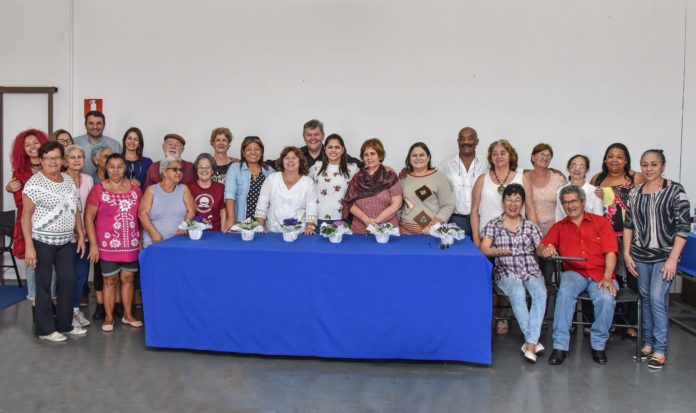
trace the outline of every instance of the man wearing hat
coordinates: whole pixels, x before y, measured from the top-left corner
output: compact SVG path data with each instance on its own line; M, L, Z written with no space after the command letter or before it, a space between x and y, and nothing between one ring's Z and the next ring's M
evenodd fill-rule
M166 134L162 146L164 157L173 157L181 159L181 155L184 149L186 143L184 138L177 134ZM144 186L146 188L151 185L157 183L161 180L160 171L160 161L157 161L148 168L146 179ZM183 174L181 183L185 185L194 181L196 176L193 163L183 160L181 160L183 172L181 173Z

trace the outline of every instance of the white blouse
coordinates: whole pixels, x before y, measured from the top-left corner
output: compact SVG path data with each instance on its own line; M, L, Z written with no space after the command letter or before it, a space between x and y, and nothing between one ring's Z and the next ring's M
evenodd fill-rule
M265 228L271 232L281 232L283 220L290 218L295 218L301 221L304 227L307 222L317 223L317 191L313 180L307 176L303 176L289 190L283 181L282 172L276 172L266 177L261 189L254 217L266 219Z
M347 190L349 182L360 169L353 163L347 163L348 174L348 178L339 172L339 165L329 164L324 172L322 172L320 176L319 172L322 166L322 162L317 162L309 169L309 175L313 180L316 186L318 197L318 219L323 220L342 220L342 206L340 202Z

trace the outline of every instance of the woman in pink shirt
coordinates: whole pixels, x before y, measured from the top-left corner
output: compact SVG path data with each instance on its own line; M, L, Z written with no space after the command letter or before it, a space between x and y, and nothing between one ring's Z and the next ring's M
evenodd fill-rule
M113 331L114 327L113 313L116 296L117 279L121 280L121 299L124 309L124 315L121 321L133 327L142 327L143 323L135 319L132 313L132 306L134 294L134 275L138 270L138 256L140 240L140 227L138 219L138 208L142 193L140 188L124 177L126 168L124 156L115 152L106 159L105 180L95 185L88 197L85 215L86 226L90 244L89 260L94 263L99 261L104 279L103 297L106 315L101 330L108 332Z

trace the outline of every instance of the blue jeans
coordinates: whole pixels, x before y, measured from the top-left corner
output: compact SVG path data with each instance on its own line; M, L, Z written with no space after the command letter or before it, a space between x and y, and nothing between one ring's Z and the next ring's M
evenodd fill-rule
M457 215L453 214L450 218L448 222L451 223L455 223L459 228L464 230L466 234L471 237L472 231L470 220L470 215Z
M505 277L497 281L497 285L505 294L509 298L513 312L527 343L538 343L541 328L545 312L546 304L547 292L543 277L539 277L524 281L509 277ZM532 301L531 309L527 308L526 294L525 290L529 291Z
M666 262L650 263L635 261L636 266L639 274L638 279L639 294L641 298L642 322L644 344L650 346L654 351L666 355L669 319L668 320L669 292L672 282L663 280L661 270Z
M591 298L594 308L594 321L591 327L591 347L595 350L604 350L613 318L615 306L615 298L605 290L599 288L598 283L573 271L566 271L562 274L559 290L556 297L553 328L553 348L566 351L569 349L570 329L577 305L577 296L586 291ZM618 283L614 280L613 285L618 290Z
M73 308L79 308L81 300L83 293L84 286L88 278L90 265L88 258L88 254L86 251L83 258L80 258L80 254L75 251L74 266L75 280L73 304ZM87 246L87 251L89 250Z
M35 301L36 289L35 268L28 267L25 262L25 268L24 272L27 286L27 299L33 302ZM56 298L56 274L54 269L52 276L50 290L51 298L54 299Z

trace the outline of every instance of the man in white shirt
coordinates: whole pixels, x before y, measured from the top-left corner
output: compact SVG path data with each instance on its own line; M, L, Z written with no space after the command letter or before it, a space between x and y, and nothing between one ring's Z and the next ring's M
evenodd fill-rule
M113 153L122 153L122 147L120 143L113 138L103 135L105 127L105 117L103 113L98 111L90 111L85 116L85 124L86 134L78 136L74 138L74 143L82 148L85 152L86 157L82 173L92 176L96 174L97 169L90 157L92 147L103 141L112 149Z
M448 157L438 166L438 170L447 176L449 182L455 197L455 210L448 222L457 224L461 228L465 230L467 234L471 234L471 227L470 218L472 189L477 178L488 171L488 163L485 158L481 159L476 154L476 147L479 142L476 130L470 127L464 127L459 132L457 141L459 152Z

